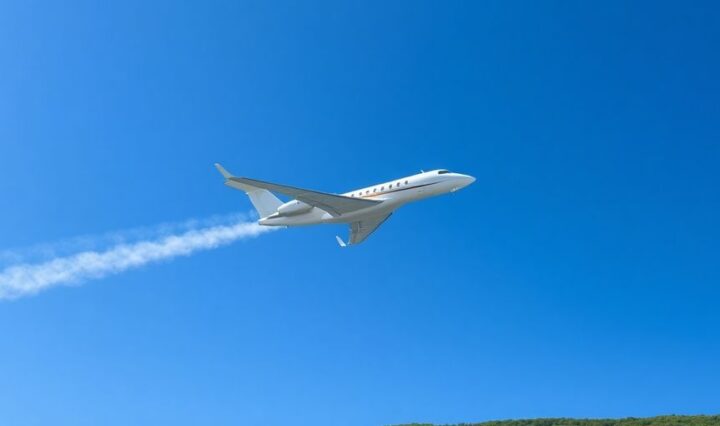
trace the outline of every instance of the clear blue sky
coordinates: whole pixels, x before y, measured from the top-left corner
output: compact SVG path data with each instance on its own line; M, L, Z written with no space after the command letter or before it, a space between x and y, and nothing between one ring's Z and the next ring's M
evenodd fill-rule
M0 422L4 425L378 425L414 421L451 422L543 416L642 416L666 413L716 413L720 411L720 190L720 54L720 12L713 2L424 2L43 2L5 1L0 7L0 246L1 250L73 237L251 209L246 197L223 186L211 163L219 161L238 174L335 193L436 167L476 175L477 183L461 192L403 208L363 245L341 251L333 239L344 227L291 228L216 250L0 305Z

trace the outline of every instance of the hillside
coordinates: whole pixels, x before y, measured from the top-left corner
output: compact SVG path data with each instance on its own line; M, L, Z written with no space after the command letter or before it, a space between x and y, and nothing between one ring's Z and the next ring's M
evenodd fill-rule
M677 416L671 415L646 418L601 419L546 418L538 419L489 421L480 423L462 423L454 426L720 426L720 416L707 416L703 415L693 416ZM413 423L399 426L452 426L454 425L435 425L427 423Z

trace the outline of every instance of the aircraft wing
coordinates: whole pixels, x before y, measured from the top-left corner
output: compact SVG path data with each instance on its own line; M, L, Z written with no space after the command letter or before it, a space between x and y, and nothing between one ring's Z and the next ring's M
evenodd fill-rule
M391 213L384 216L379 216L356 222L350 223L350 235L349 244L358 244L364 241L368 237L383 223L393 214Z
M310 205L321 209L336 217L348 213L363 209L380 203L380 201L369 200L326 193L288 186L271 183L248 178L238 177L227 177L228 180L243 184L265 189L273 192L277 192L288 196Z

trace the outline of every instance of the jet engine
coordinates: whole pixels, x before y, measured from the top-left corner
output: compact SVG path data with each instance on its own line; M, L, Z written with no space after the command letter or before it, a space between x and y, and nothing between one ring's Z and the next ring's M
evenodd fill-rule
M291 216L300 214L309 211L313 207L297 200L293 200L288 202L287 202L278 207L277 211L280 215L285 216Z

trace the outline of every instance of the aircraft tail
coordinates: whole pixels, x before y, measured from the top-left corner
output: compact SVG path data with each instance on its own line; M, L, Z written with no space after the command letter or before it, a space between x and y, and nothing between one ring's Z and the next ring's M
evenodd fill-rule
M264 218L276 212L278 207L284 203L268 190L256 187L231 180L233 176L218 163L215 163L215 166L225 179L225 185L245 192L261 218Z

